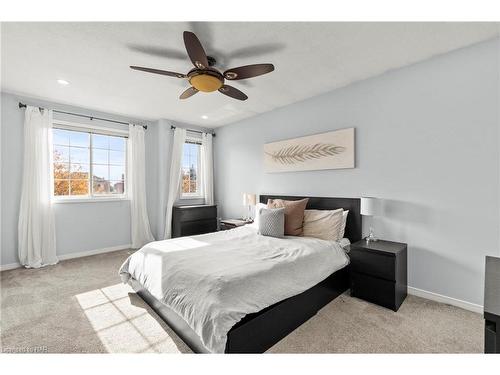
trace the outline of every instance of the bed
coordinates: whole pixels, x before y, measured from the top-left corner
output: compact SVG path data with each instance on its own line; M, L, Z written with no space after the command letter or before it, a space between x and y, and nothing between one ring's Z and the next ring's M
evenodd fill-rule
M289 237L278 239L257 235L256 230L250 227L243 227L227 231L171 240L154 242L145 246L127 259L120 271L123 281L128 282L142 299L152 307L155 311L195 353L262 353L314 315L320 309L348 289L348 258L338 243L303 237ZM353 243L361 238L360 200L355 198L329 198L309 197L307 209L330 209L343 208L349 211L346 227L345 236ZM260 202L265 203L269 199L297 200L305 197L290 196L260 195Z

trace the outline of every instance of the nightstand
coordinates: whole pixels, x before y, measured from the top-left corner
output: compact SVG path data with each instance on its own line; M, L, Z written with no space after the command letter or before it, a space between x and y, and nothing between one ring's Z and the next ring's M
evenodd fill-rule
M395 242L380 240L373 242L367 242L363 239L350 245L349 250L349 256L351 261L350 268L350 282L351 296L360 298L387 308L397 311L407 295L407 244Z

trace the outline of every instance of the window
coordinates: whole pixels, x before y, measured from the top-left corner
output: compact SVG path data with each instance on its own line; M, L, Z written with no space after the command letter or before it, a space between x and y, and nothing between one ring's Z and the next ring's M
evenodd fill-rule
M200 174L199 175L200 168L201 146L201 140L194 138L188 138L184 144L182 166L182 175L181 198L200 198L202 195L201 189Z
M122 136L99 134L89 130L78 131L53 127L54 195L58 198L84 198L121 197L125 196L126 174L126 138Z

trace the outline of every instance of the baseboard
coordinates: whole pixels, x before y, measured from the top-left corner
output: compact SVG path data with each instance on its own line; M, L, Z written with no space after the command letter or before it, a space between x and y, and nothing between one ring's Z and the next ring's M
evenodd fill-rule
M10 264L0 265L0 272L18 268L22 267L21 266L21 264L19 263L12 263Z
M61 260L65 260L83 257L100 254L117 251L121 250L130 249L132 245L131 244L127 244L125 245L121 245L110 247L104 248L85 251L74 253L73 253L58 255L58 259Z
M121 245L110 247L104 248L85 251L73 253L58 255L58 258L60 261L65 260L83 257L100 254L117 251L121 250L130 249L132 245L130 243L125 245ZM21 263L12 263L10 264L0 265L0 272L18 268L22 267Z
M461 308L470 311L477 313L483 313L483 306L454 298L435 293L412 287L408 287L408 294L427 299L438 302L447 304Z

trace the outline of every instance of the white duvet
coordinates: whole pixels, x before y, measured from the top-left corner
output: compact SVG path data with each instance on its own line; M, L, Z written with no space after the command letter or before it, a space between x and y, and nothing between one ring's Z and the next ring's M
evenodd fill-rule
M228 331L247 314L257 312L282 300L301 293L319 283L331 274L347 265L349 260L341 246L336 242L306 237L287 237L280 239L258 235L255 228L245 226L235 229L191 237L185 237L149 243L129 257L121 267L120 272L123 282L127 282L131 276L140 283L157 299L161 301L183 318L198 335L206 348L212 353L224 353Z

